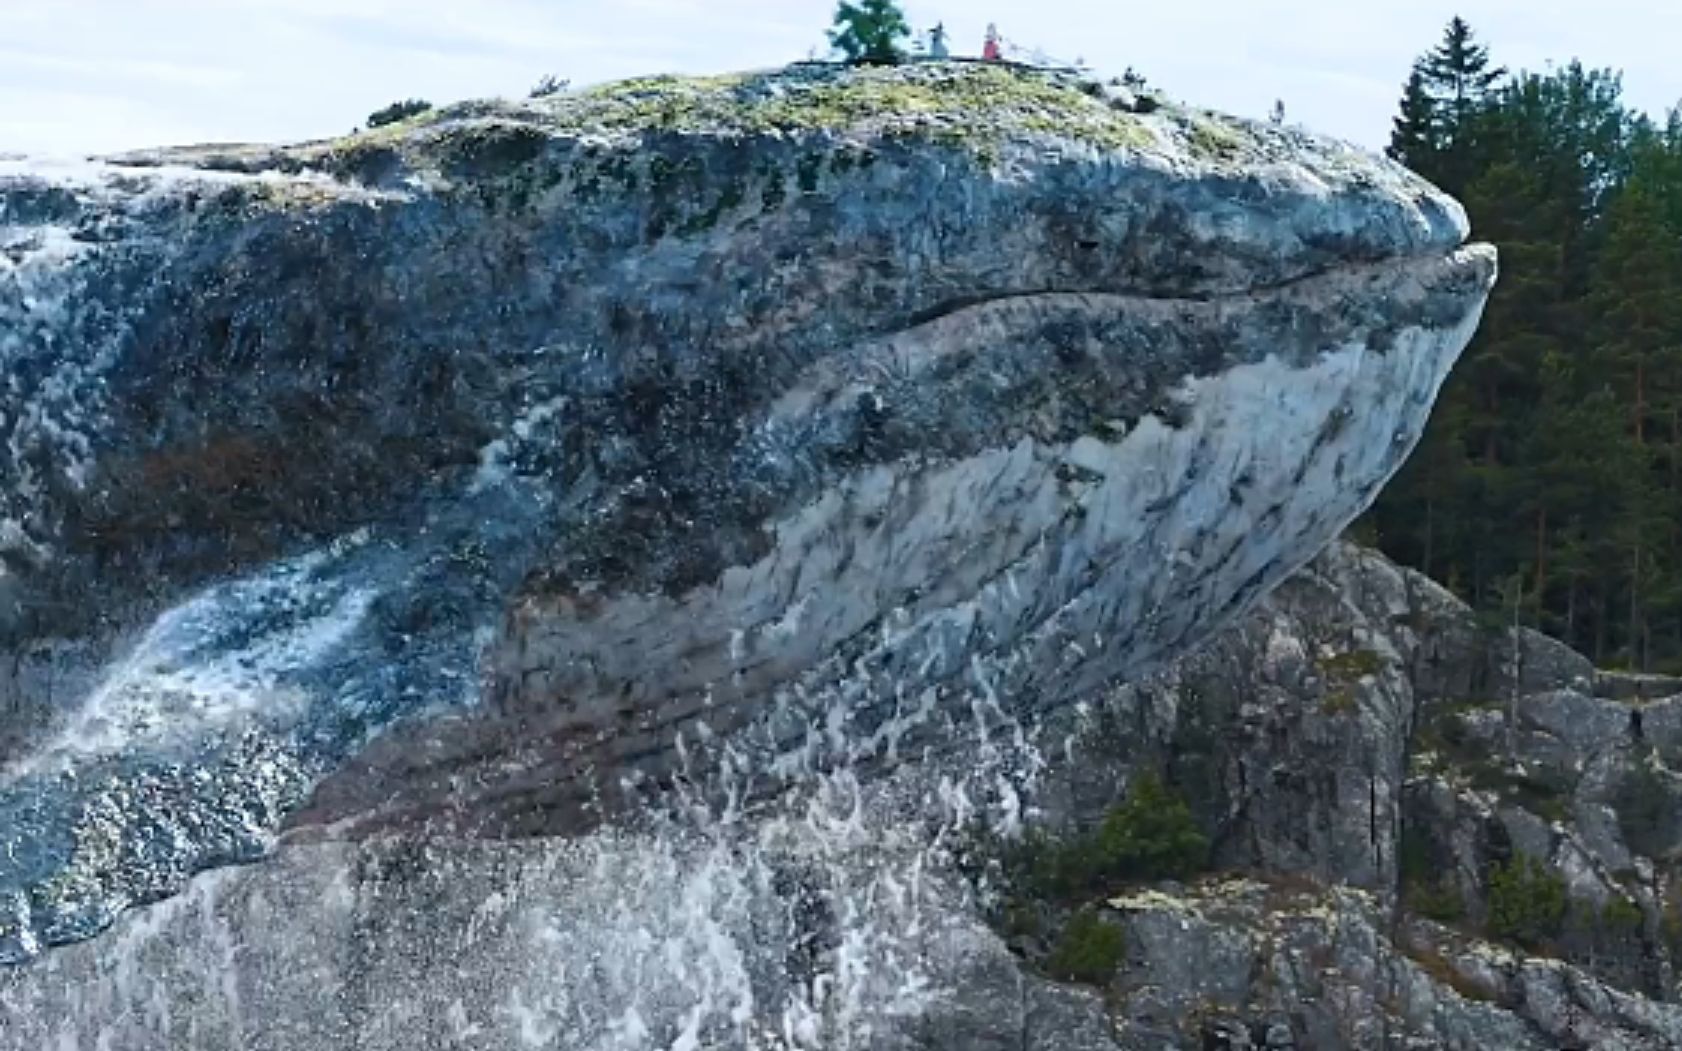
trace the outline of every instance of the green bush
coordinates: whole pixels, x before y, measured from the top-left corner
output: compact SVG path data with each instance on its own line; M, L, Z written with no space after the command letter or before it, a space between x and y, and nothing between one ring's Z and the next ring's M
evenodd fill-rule
M1459 891L1450 880L1445 879L1437 883L1414 888L1409 892L1408 902L1417 914L1441 923L1454 924L1464 919L1466 914L1465 902Z
M369 115L366 121L367 126L371 129L397 123L433 109L432 103L419 99L410 99L395 102Z
M1111 980L1119 969L1125 946L1123 931L1113 923L1107 922L1095 911L1088 909L1075 914L1070 920L1053 952L1047 957L1044 965L1047 973L1057 979L1101 985Z
M1108 813L1097 835L1100 859L1111 874L1123 880L1184 879L1201 870L1207 863L1209 843L1196 824L1184 799L1170 791L1154 773L1139 777L1125 801Z
M1535 949L1555 938L1561 931L1568 904L1564 879L1550 871L1542 861L1523 855L1514 855L1507 863L1497 866L1489 875L1489 932Z
M1153 773L1139 776L1125 801L1110 810L1096 831L1058 841L1042 836L1031 837L1016 853L1010 867L1018 893L1042 899L1074 900L1108 892L1126 883L1168 878L1184 879L1202 870L1208 862L1209 842L1197 826L1185 800L1167 788Z
M905 57L899 42L910 35L910 28L899 5L892 0L861 0L857 3L840 0L829 36L832 46L852 62L896 64Z
M1630 900L1622 897L1613 897L1601 908L1599 918L1601 929L1615 935L1627 935L1639 933L1643 925L1644 917L1640 907Z

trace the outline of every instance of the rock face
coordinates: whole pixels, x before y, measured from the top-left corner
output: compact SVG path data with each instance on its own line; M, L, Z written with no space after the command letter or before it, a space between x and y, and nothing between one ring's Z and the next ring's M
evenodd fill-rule
M1104 914L1123 931L1126 950L1110 988L1118 1046L1354 1048L1669 1048L1682 1046L1675 959L1681 949L1676 860L1682 681L1599 673L1571 650L1534 632L1490 629L1442 588L1371 553L1340 542L1199 652L1091 704L1037 801L1054 824L1089 826L1139 769L1161 769L1182 788L1212 840L1212 877L1193 886L1127 890L1104 903ZM1029 938L1018 949L1036 959L1047 947Z
M502 842L399 841L285 846L271 863L201 876L183 896L122 917L108 934L0 975L0 1047L249 1048L884 1048L1085 1051L1173 1048L1665 1048L1682 1045L1673 963L1677 951L1673 710L1682 710L1681 683L1602 674L1542 636L1490 629L1435 584L1340 542L1196 653L1054 716L1041 728L1038 773L1020 808L1048 826L1089 824L1141 769L1162 769L1189 799L1212 841L1212 874L1193 883L1124 888L1099 898L1102 921L1122 931L1122 952L1100 990L1056 984L1037 975L1045 946L988 931L955 868L984 783L937 762L910 764L866 787L846 777L824 781L808 805L753 820ZM1529 949L1491 914L1513 907L1495 874L1530 856L1565 885L1566 908ZM1517 682L1517 765L1469 743ZM1622 786L1643 770L1659 778L1656 799ZM1606 910L1612 895L1635 903L1633 919Z
M284 825L299 839L400 828L496 835L574 832L652 792L709 781L723 801L808 770L892 761L954 742L953 721L988 728L1040 714L1181 654L1295 568L1363 508L1413 444L1441 380L1474 328L1495 267L1452 202L1393 165L1303 134L1164 106L1146 115L1070 77L995 67L931 64L896 70L822 68L696 81L657 78L526 103L464 105L345 140L294 147L158 151L52 172L9 161L0 178L0 634L7 642L0 811L0 957L16 960L99 931L126 907L175 892L194 871L264 855Z
M100 939L51 951L30 965L0 973L0 1048L119 1046L130 1051L241 1047L259 1051L560 1048L945 1049L972 1051L1109 1051L1111 1025L1096 994L1028 975L930 862L933 854L890 824L805 836L802 820L702 842L663 836L609 836L409 847L377 843L288 846L268 864L201 875L183 895L123 917Z

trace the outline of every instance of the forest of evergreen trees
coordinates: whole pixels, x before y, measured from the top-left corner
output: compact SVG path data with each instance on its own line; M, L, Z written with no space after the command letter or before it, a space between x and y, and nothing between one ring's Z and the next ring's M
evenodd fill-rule
M1443 582L1492 617L1518 618L1574 645L1603 665L1655 671L1682 671L1682 113L1673 110L1662 124L1624 105L1619 74L1573 63L1544 73L1506 73L1463 21L1455 18L1437 47L1419 59L1405 85L1389 153L1465 202L1476 238L1499 245L1502 274L1479 333L1446 385L1419 448L1356 531L1397 559Z

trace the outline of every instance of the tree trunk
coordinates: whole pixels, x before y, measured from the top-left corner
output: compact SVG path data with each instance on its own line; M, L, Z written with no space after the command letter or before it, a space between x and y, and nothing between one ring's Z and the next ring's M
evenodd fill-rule
M1508 764L1517 764L1518 713L1522 672L1523 648L1520 630L1520 613L1522 597L1522 575L1514 574L1512 590L1512 615L1510 641L1510 680L1507 721Z
M1644 446L1645 389L1644 355L1637 353L1635 365L1635 383L1633 413L1634 436L1637 448Z
M1568 588L1566 611L1565 632L1564 639L1569 646L1576 648L1578 644L1576 633L1576 614L1578 583L1578 574L1573 571L1567 576Z
M1679 485L1679 456L1682 456L1682 418L1679 414L1678 399L1673 395L1670 410L1669 486L1674 495L1682 489L1682 485Z
M1598 667L1604 666L1606 645L1608 612L1607 608L1606 573L1598 573L1596 577L1595 626L1593 652L1594 663Z
M1636 671L1646 671L1645 660L1641 643L1643 634L1641 618L1641 579L1642 553L1640 541L1636 541L1633 553L1630 587L1629 634L1630 656L1630 667Z
M1487 467L1497 466L1498 452L1497 433L1495 427L1491 426L1485 430L1484 453L1484 462ZM1499 393L1493 381L1486 388L1486 406L1489 420L1500 420Z

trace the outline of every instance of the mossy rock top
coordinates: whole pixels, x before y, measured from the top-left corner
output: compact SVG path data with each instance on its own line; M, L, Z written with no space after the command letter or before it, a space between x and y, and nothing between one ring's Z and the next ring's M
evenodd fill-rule
M144 166L171 164L245 172L320 170L361 182L379 182L446 171L466 140L495 139L505 162L517 163L545 143L557 141L635 147L651 139L692 136L714 139L818 139L835 145L926 144L964 149L991 163L1021 148L1040 153L1059 146L1089 155L1122 154L1143 165L1219 170L1303 163L1363 180L1391 181L1400 170L1357 148L1300 131L1181 106L1149 95L1142 104L1098 80L1069 72L995 63L944 61L890 67L803 63L775 70L699 77L666 75L628 79L536 99L471 101L444 106L386 126L338 138L283 147L236 145L141 151L116 158L118 163Z

